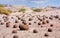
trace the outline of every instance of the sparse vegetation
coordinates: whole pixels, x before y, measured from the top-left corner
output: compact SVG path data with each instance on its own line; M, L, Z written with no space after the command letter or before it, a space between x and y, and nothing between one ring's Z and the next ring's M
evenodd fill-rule
M4 7L4 5L0 4L0 7Z
M27 10L25 8L21 8L19 11L19 12L23 12L23 13Z
M42 10L43 9L39 9L37 8L32 10L35 12L41 12Z
M0 7L0 14L4 14L8 15L12 12L11 11L3 7Z

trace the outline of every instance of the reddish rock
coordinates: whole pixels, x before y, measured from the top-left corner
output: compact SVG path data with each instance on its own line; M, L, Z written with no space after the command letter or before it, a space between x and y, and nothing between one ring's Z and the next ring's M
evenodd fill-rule
M29 29L28 25L19 25L20 30L28 30Z
M17 30L13 30L12 33L17 33Z
M14 35L13 38L18 38L18 36L16 35Z

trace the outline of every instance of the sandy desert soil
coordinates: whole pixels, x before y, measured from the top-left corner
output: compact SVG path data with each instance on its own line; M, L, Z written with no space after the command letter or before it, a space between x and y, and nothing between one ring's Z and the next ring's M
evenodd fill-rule
M58 10L51 10L49 11L43 11L39 13L38 12L32 13L33 12L27 13L28 12L24 13L13 13L8 16L4 14L0 14L0 38L60 38L60 11Z

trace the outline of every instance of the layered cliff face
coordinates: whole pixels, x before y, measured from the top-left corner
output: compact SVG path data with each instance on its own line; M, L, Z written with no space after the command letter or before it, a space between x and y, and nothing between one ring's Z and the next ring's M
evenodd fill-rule
M11 13L9 13L9 15L8 14L5 14L5 12L3 13L2 11L0 15L0 38L60 38L60 11L59 11L60 9L57 9L57 8L51 8L51 7L49 8L49 7L47 8L40 9L41 8L37 9L37 8L32 9L32 8L28 8L27 7L26 8L25 7L22 9L22 7L21 8L18 8L13 6L13 7L12 6L11 7L9 6L9 7L4 7L5 9L9 9L11 11ZM21 11L21 9L23 10ZM8 13L7 11L6 13ZM13 11L14 8L14 11ZM51 8L51 9L50 8ZM12 9L12 10L11 9ZM48 10L47 9L48 9ZM3 10L4 11L4 10ZM46 11L47 10L47 11Z

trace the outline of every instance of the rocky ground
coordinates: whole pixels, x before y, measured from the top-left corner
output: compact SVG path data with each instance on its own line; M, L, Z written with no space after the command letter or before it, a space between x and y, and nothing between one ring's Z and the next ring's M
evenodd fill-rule
M0 14L0 38L60 38L60 12L56 10L54 11L43 11L39 13L38 12L32 13L33 12L27 13L13 13L9 15Z

